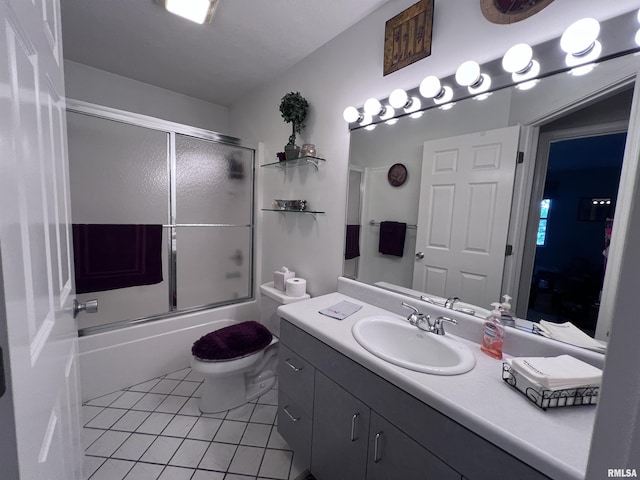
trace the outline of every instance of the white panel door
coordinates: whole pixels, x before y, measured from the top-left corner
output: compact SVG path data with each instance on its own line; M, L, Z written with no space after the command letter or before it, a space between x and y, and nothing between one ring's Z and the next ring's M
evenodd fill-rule
M10 479L78 480L82 478L82 453L80 441L80 412L77 376L77 331L71 304L74 299L67 157L63 68L61 50L59 1L55 0L0 0L0 269L2 288L0 292L0 343L3 353L7 390L1 398L0 424L10 427L0 429L1 454L0 477Z
M499 302L517 154L519 127L515 126L489 131L425 142L424 147L413 288L444 299L456 295L465 302L487 308L491 302Z

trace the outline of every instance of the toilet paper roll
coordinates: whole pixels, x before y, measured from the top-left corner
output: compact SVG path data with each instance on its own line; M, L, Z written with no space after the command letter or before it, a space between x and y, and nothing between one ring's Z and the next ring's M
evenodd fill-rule
M298 297L302 296L306 294L306 280L299 278L292 278L286 280L286 289L285 291L287 296Z

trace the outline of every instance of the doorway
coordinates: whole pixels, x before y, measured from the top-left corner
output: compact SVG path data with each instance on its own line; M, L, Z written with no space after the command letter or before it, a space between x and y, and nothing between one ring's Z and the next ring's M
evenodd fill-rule
M594 336L598 314L600 297L603 285L608 241L613 221L626 138L626 131L610 134L590 136L557 141L550 145L548 161L538 223L533 274L531 279L527 319L534 321L545 320L560 323L569 321L589 335Z
M610 230L604 228L611 226L617 202L625 192L620 187L626 136L633 96L633 84L626 85L603 95L595 102L566 114L540 126L531 199L517 305L517 316L560 322L570 321L587 333L606 341L611 305L607 293L611 294L612 284L605 279L605 258L603 253ZM620 266L612 268L609 261L607 277ZM617 223L623 226L624 212ZM552 244L561 245L562 249L556 251Z

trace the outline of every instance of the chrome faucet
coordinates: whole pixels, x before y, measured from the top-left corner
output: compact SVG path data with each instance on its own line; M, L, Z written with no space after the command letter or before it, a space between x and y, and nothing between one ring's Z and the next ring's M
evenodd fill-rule
M402 302L402 306L412 310L412 313L407 317L407 321L412 325L426 331L431 331L432 326L430 320L430 316L422 313L414 306L404 302ZM426 322L426 327L422 325Z
M431 332L440 335L444 335L445 333L443 322L447 322L451 323L455 325L458 323L455 319L444 316L438 316L433 323Z
M458 298L460 297L454 296L453 297L449 297L446 301L444 305L445 308L453 309L454 304L461 299Z

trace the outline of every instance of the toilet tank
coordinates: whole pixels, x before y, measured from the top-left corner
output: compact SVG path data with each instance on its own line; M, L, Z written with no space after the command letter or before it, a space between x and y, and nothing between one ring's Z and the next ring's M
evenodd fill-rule
M274 288L273 282L269 282L260 286L261 297L260 300L260 322L267 327L272 334L279 338L280 334L280 319L277 314L277 309L279 306L301 301L311 298L309 294L298 297L287 296L285 292Z

